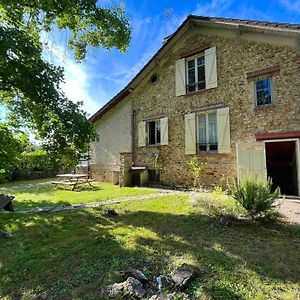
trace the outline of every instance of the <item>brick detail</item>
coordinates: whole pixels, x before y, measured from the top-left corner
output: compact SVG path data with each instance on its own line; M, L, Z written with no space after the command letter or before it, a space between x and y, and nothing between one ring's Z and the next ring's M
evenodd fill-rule
M259 141L264 140L281 139L296 138L300 138L300 131L291 131L289 132L268 133L263 133L255 134L256 140Z
M210 45L204 45L206 46L199 47L194 49L190 51L185 52L180 55L180 58L187 58L191 56L195 55L204 51L209 48L210 48Z
M247 75L247 79L250 79L254 77L270 74L275 73L279 73L280 71L280 65L276 65L272 66L257 70L249 72L245 75Z

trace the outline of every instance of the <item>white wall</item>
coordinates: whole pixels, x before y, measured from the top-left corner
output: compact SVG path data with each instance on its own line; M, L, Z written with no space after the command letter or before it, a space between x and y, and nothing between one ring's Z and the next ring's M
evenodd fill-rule
M94 123L96 130L99 136L99 141L91 143L91 164L106 166L117 166L119 162L119 153L126 152L131 152L132 146L131 127L132 117L132 113L131 103L130 99L123 99L120 103L113 108L102 117Z

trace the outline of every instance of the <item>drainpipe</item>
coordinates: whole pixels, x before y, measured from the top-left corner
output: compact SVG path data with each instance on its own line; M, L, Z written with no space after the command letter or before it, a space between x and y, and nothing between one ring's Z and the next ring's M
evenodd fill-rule
M131 133L132 139L132 165L135 165L135 158L136 160L135 153L135 126L136 112L133 108L133 103L132 105L132 112L131 125L131 129L132 135Z

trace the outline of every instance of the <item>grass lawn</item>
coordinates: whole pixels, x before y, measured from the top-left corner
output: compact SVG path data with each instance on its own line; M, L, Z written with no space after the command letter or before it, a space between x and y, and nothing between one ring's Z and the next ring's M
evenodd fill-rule
M14 182L0 185L0 194L2 193L16 196L13 202L16 209L25 209L33 207L38 207L62 204L71 205L69 204L92 202L105 200L115 198L131 196L137 196L155 193L154 190L131 187L126 187L122 188L106 183L93 183L94 188L89 187L88 185L82 186L76 191L71 191L71 187L55 187L50 183L51 179L45 179L41 180L37 180Z
M242 220L226 227L216 220L216 209L221 206L223 212L234 210L233 201L224 199L214 202L213 208L211 198L204 198L193 205L187 196L167 196L141 202L137 201L118 204L109 207L116 209L119 214L117 218L108 218L103 213L103 208L47 214L25 215L14 213L1 214L0 227L14 234L13 239L0 239L0 299L36 299L36 295L44 291L50 299L106 299L100 291L115 280L113 275L115 271L126 270L130 265L140 269L151 278L159 274L169 274L178 265L184 262L193 264L201 270L201 276L188 288L189 299L299 299L300 295L300 230L299 226L276 222L260 224ZM182 299L179 294L177 299Z

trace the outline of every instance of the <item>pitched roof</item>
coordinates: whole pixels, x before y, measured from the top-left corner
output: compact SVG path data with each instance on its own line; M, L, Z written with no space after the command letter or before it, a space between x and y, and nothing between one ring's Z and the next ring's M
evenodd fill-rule
M300 24L283 23L277 22L262 21L254 20L246 20L229 18L209 17L190 15L191 16L187 16L196 20L200 20L205 21L222 24L230 24L241 25L251 27L267 28L274 29L281 29L289 31L299 31L300 33Z
M189 15L181 25L177 29L174 33L165 38L165 41L162 46L154 55L148 62L128 84L115 96L110 100L92 116L88 119L92 122L94 122L103 116L107 112L116 105L124 98L133 90L132 86L142 74L155 60L160 54L170 47L170 45L175 39L178 33L184 28L187 23L193 22L207 24L213 24L221 26L232 26L239 29L252 29L268 30L279 33L287 33L294 34L292 33L300 34L300 24L296 24L264 21L235 19L231 18L210 17L193 15ZM144 75L141 80L145 78Z

